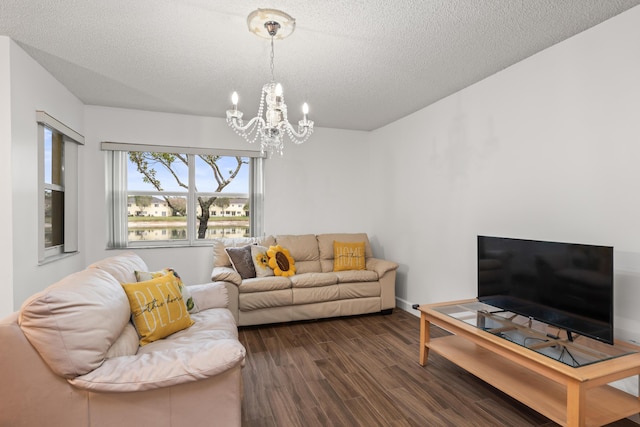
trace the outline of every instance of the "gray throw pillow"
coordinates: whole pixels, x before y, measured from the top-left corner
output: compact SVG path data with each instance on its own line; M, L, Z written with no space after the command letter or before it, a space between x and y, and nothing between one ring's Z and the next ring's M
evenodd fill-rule
M257 277L251 254L251 245L241 247L227 247L225 250L235 270L238 272L242 279L253 278Z

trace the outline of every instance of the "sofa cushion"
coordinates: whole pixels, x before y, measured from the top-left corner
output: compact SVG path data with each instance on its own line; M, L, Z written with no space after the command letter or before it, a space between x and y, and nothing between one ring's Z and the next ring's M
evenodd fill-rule
M252 245L246 245L241 247L228 247L224 249L233 267L240 275L242 279L253 278L257 276L252 257L251 248Z
M265 292L243 293L239 294L239 301L238 305L240 310L244 311L248 311L266 308L288 306L293 304L292 289L286 289L284 290L277 290Z
M331 272L332 273L308 273L296 275L290 278L292 287L297 288L319 287L323 286L334 285L338 283L338 276Z
M338 277L338 283L368 282L374 281L374 282L378 280L378 275L375 271L367 270L351 270L347 271L342 271L333 273Z
M147 271L149 270L145 262L136 254L132 252L127 252L122 254L106 258L90 265L88 268L95 268L103 270L112 275L120 283L129 283L137 281L136 280L134 271Z
M110 359L108 358L134 355L138 351L139 345L139 337L132 323L128 322L125 326L121 334L107 352L105 359Z
M140 338L140 344L143 346L157 340L189 327L194 323L187 310L175 276L171 272L167 275L158 277L148 281L126 284L122 285L127 295L131 309L132 320Z
M263 292L275 290L289 289L292 285L290 278L279 276L272 276L268 277L257 278L244 280L239 287L239 292L244 293Z
M263 246L257 245L251 245L251 254L252 260L256 274L255 277L266 277L274 275L274 271L269 265L269 258L267 252L268 248Z
M130 310L126 295L118 281L105 271L93 267L68 276L29 298L22 306L19 319L20 326L27 338L54 373L66 378L72 378L90 372L102 364L110 347L117 341L130 317Z
M243 363L246 352L243 346L237 339L237 330L233 316L227 309L210 309L193 315L197 321L192 327L141 348L135 356L118 357L107 360L102 366L86 375L68 381L75 386L84 390L107 392L131 392L155 389L212 377Z
M320 257L318 249L318 243L315 235L310 234L304 235L280 235L276 237L277 244L288 249L296 264L296 270L298 274L310 272L320 272Z
M194 300L194 302L200 310L205 310L213 308L227 308L229 303L228 291L223 282L218 282L216 283L209 283L185 286L190 292ZM195 320L197 318L191 317Z
M310 304L329 301L334 301L339 299L339 285L328 285L328 286L305 288L298 288L293 291L293 304L295 305Z
M373 256L367 233L334 233L332 234L320 234L317 236L321 267L321 271L326 272L333 271L334 250L333 241L346 242L365 242L365 258L369 258Z
M264 236L262 237L230 238L218 238L212 240L213 258L213 267L233 267L225 251L225 248L230 247L238 247L255 244L267 247L277 244L273 236Z
M365 242L342 242L334 241L334 271L357 270L364 270L366 265L365 258Z
M345 299L354 299L372 297L379 297L381 290L380 283L376 281L371 282L343 283L338 285L339 291L339 298L344 300Z

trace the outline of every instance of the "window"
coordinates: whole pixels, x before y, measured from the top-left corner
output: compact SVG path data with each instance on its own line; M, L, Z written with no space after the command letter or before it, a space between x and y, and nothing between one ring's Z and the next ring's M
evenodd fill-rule
M109 239L108 246L113 248L157 246L196 246L214 238L254 236L262 234L262 158L258 152L151 146L102 142L102 150L107 152L109 219ZM234 204L247 207L246 215L226 217L220 213Z
M42 263L54 260L64 255L78 252L78 230L77 226L78 212L78 184L77 169L78 145L84 144L84 137L66 126L43 111L36 111L36 117L38 125L39 155L39 215L40 231L38 255L38 261Z

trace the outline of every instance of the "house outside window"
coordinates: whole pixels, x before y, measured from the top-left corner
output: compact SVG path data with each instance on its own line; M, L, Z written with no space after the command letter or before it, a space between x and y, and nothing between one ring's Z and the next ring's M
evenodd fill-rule
M225 150L211 150L177 147L144 146L104 142L102 146L108 158L109 181L114 185L109 189L110 235L109 247L170 246L194 246L206 244L208 240L221 237L244 237L262 234L262 158L258 152L241 152ZM218 213L230 205L231 199L249 207L245 215L226 218ZM156 151L140 151L151 148Z

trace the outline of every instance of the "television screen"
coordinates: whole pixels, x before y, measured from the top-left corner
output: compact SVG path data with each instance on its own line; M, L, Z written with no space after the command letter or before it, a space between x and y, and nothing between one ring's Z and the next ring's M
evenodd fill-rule
M539 241L498 237L478 236L478 299L490 305L544 322L570 332L613 344L613 247L568 243Z

